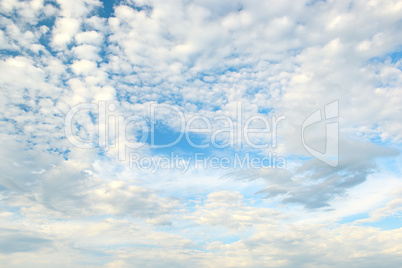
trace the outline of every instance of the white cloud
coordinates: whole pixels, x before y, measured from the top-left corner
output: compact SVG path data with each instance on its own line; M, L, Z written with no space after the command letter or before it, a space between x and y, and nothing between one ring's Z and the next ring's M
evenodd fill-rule
M76 33L77 34L78 33L80 25L80 21L76 19L72 18L61 18L57 19L55 27L53 31L53 38L52 43L55 49L62 49L72 41Z
M78 59L82 59L95 61L100 60L100 58L98 54L99 52L99 48L91 45L81 45L79 46L75 46L72 50L77 57Z
M103 38L102 34L99 33L95 31L88 31L86 32L82 32L76 35L75 38L76 42L79 44L84 44L101 45Z
M401 229L385 229L369 227L374 223L391 221L400 211L400 162L402 77L401 68L400 1L219 1L123 1L116 3L109 18L100 17L102 2L97 0L19 1L4 0L0 4L1 17L0 48L5 52L0 57L1 155L0 200L0 240L8 246L0 247L0 261L10 267L99 266L112 267L188 267L189 263L201 267L344 267L396 267L401 261ZM243 106L243 120L254 114L287 115L278 130L278 148L271 148L288 159L287 169L234 170L191 168L186 172L169 169L152 172L129 168L128 161L117 161L117 148L77 149L65 139L64 119L70 108L78 103L106 101L117 106L115 115L140 115L149 120L149 108L152 103L166 103L182 109L187 118L195 114L236 116L238 102ZM339 100L340 146L340 165L334 169L311 158L300 142L301 124L312 112L335 100ZM82 139L94 141L98 136L97 116L87 110L75 115L74 134ZM306 130L306 139L311 146L319 148L325 141L320 132L326 130L323 122ZM170 111L161 111L159 121L172 133L179 128L178 118ZM163 155L167 152L145 147L129 150L150 157ZM237 148L228 150L208 150L206 154L230 157ZM173 151L183 155L195 153L180 143ZM139 127L132 123L127 133L136 133ZM254 154L267 155L267 151L255 150ZM218 121L213 127L223 126ZM240 126L236 118L233 125ZM239 153L250 148L240 148Z

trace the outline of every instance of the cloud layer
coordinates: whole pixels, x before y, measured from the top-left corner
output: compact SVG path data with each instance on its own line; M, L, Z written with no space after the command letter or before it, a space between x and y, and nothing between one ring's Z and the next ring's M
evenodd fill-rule
M5 0L0 3L0 88L0 158L0 265L6 267L259 267L398 267L402 260L401 234L401 166L402 114L401 1L253 1L192 1L132 0L112 1L84 0L31 1ZM235 153L263 157L273 153L286 158L286 169L264 168L191 168L185 171L169 168L155 171L130 168L130 157L121 162L113 135L120 137L128 133L134 138L143 133L139 124L130 124L125 133L110 134L103 149L99 144L89 149L76 148L66 137L65 119L72 107L83 103L105 103L107 118L101 123L100 115L90 110L77 113L73 119L73 134L83 141L93 144L100 138L99 128L115 126L118 116L141 116L147 124L151 121L150 106L164 104L179 110L187 120L196 114L211 118L211 130L226 127L225 121L212 119L219 116L233 119L233 127L242 128L250 116L286 116L278 125L277 147L266 149L243 147L210 148L197 150L184 142L167 149L155 150L147 140L140 149L126 149L151 158L174 154L190 157L199 152L209 157L234 158ZM339 166L332 167L312 157L301 143L302 124L308 116L335 100L339 100ZM175 138L180 128L178 113L161 109L157 116L157 137L166 142ZM306 128L306 141L319 151L325 147L325 123ZM191 136L201 144L212 136ZM229 137L224 133L215 139L223 143ZM255 135L255 141L266 141L266 135ZM234 133L234 143L242 141L241 135ZM205 128L205 122L195 121L194 126ZM242 114L238 115L240 102Z

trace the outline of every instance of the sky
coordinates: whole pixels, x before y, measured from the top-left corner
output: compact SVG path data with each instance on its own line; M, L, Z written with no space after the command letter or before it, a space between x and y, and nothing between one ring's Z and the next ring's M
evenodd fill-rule
M280 1L262 0L125 0L117 1L81 0L0 0L0 267L369 267L400 267L402 260L402 34L402 2L398 0L286 0Z

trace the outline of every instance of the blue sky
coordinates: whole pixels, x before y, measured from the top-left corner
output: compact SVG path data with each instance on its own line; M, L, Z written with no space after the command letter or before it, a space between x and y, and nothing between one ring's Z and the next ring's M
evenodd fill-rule
M0 4L0 99L1 105L0 136L0 267L362 267L398 267L402 263L401 230L402 187L401 168L402 114L401 1L360 0L300 1L123 0L119 1L80 0L2 0ZM175 142L163 148L154 148L151 136L159 146Z

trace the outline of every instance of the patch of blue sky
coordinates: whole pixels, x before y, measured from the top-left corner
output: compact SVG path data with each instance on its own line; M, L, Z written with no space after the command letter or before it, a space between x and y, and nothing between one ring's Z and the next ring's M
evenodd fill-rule
M196 153L202 153L206 156L226 156L232 159L234 158L236 154L241 158L248 156L251 158L256 157L265 158L268 154L262 149L256 149L252 147L242 146L244 147L232 147L228 145L226 147L227 141L217 141L216 144L224 148L220 148L211 143L210 134L188 133L182 133L174 130L166 125L157 124L153 133L148 133L148 138L146 143L154 147L153 151L157 154L162 154L169 155L173 152L185 156L193 155ZM141 133L136 137L138 138L143 134ZM172 143L174 145L167 146ZM274 157L277 155L272 155L270 156ZM159 148L164 147L166 148Z
M17 107L26 112L28 112L32 110L31 107L27 106L29 105L23 104L16 104Z
M216 112L221 110L223 105L227 103L226 102L222 102L216 103L218 102L211 103L213 102L208 103L200 99L201 100L196 100L191 102L191 104L196 106L198 110L205 110L209 111Z
M184 207L190 212L195 212L199 205L206 201L206 196L202 194L196 194L189 197L185 198L180 197L181 200Z
M242 70L247 71L248 71L252 70L254 66L250 64L242 62L238 63L240 64L232 65L228 65L226 64L222 66L222 65L211 66L211 67L208 71L204 70L203 71L199 71L190 79L188 79L188 82L193 82L198 79L199 80L206 82L206 81L213 80L211 78L219 79L220 76L230 73L238 73L242 71ZM188 65L189 69L190 68L194 66L199 54L192 56ZM224 62L231 59L238 59L240 56L240 54L235 54L235 53L225 57Z
M26 149L33 150L34 150L35 146L39 144L34 141L29 139L28 139L26 143Z
M220 74L224 74L229 72L234 73L238 73L242 71L242 69L250 69L255 66L252 66L248 64L240 64L236 66L225 66L225 67ZM234 54L233 56L229 58L237 58Z
M369 213L365 212L366 213L361 213L348 216L344 217L337 222L340 224L353 223L354 221L359 220L365 219L369 218Z
M21 216L20 209L20 207L15 206L11 206L5 205L5 203L2 204L2 209L6 210L7 212L11 212L17 216Z
M109 43L106 41L101 44L100 46L100 50L98 53L99 57L100 55L101 60L98 64L98 66L101 66L103 64L108 64L110 63L109 59L112 54L108 48ZM118 73L114 73L111 70L106 73L109 80L114 80L115 75L116 76L121 76L121 74L117 72ZM110 35L111 34L105 33L104 32L106 40Z
M265 89L261 87L249 87L248 89L247 87L246 93L246 97L250 98L248 99L253 99L255 94L259 93L261 91Z
M17 125L17 121L15 119L11 118L3 117L4 118L0 118L0 122L1 121L9 122L15 125L16 127Z
M100 147L97 151L97 155L100 157L104 157L105 155L105 150L101 148Z
M256 208L260 208L280 210L288 210L294 208L297 210L301 208L301 205L297 204L291 204L293 203L286 204L286 207L284 206L279 197L267 197L263 192L266 187L265 181L264 183L265 185L262 184L251 187L248 187L241 191L241 192L244 197L245 202L248 206Z
M64 149L56 148L51 148L46 150L49 152L53 152L57 153L62 156L64 160L68 160L68 156L71 151L68 149L62 150Z
M379 57L374 57L370 59L369 58L369 62L373 62L375 63L380 62L384 62L388 60L395 64L397 62L401 60L402 56L402 46L399 46L397 49L392 52L391 52Z
M0 122L3 121L9 123L11 123L13 126L13 128L11 132L7 132L10 134L12 133L15 134L22 134L24 133L23 128L15 119L11 118L2 117L4 118L0 118ZM2 129L3 132L6 130Z
M389 79L386 81L382 80L378 80L375 86L377 87L375 88L393 88L398 84L398 80L397 77L392 78L394 79Z
M272 108L268 108L260 106L259 105L258 112L258 113L264 115L268 115L272 114L273 110Z
M98 15L102 17L107 18L111 17L114 11L114 6L120 3L122 1L118 0L101 0L102 4L102 7L98 8Z
M52 56L57 57L57 52L52 50L52 49L50 45L50 41L52 34L51 36L51 31L50 31L45 34L41 35L40 39L39 37L39 42L42 46L46 47L45 48ZM49 28L50 30L53 28L55 21L55 17L51 17L40 21L38 26L45 26Z
M401 176L402 174L402 169L400 165L400 164L402 161L402 157L400 154L396 156L385 157L376 159L375 163L383 170L385 170L390 173L392 173L396 176Z
M218 78L214 73L209 73L199 72L196 79L198 79L204 83L209 84L215 84Z
M0 49L0 59L6 59L4 58L14 57L22 55L20 51L16 50L11 50L7 49L7 50L4 49Z
M175 104L180 106L184 104L184 100L182 95L176 93L170 92L168 94L164 94L160 95L159 102L162 103L166 103L170 104L175 105ZM154 85L153 87L157 86L158 85Z
M44 3L44 5L48 5L48 4L53 6L59 9L60 9L60 6L56 1L52 0L45 0Z
M175 104L179 105L182 104L183 100L182 96L170 93L164 94L163 92L155 99L154 95L150 95L147 97L145 93L140 97L137 95L142 95L141 92L154 91L159 91L161 90L157 87L161 86L157 84L144 84L141 80L135 84L128 83L124 83L125 86L128 86L128 88L116 88L116 100L120 102L126 102L130 104L140 104L152 101L157 101L160 105L161 103L168 104Z
M385 218L375 222L370 222L362 224L364 226L368 226L376 228L380 228L382 230L391 230L398 229L402 228L402 215L400 212L399 214L388 217Z
M380 163L388 168L388 170L396 170L399 164L398 161L400 161L402 149L402 146L394 141L389 139L385 139L381 137L380 133L376 133L372 134L368 134L366 138L371 142L385 148L392 148L395 150L395 154L387 157L378 158L375 162ZM373 127L375 129L379 127L376 125Z
M32 30L33 31L37 29L42 26L46 26L47 27L51 30L53 28L55 21L55 17L39 17L39 19L37 25L27 25L23 26L28 30ZM50 45L49 46L49 42L51 35L51 31L49 31L49 32L43 35L39 38L39 44L40 44L45 47L48 52L53 56L57 56L57 53L53 51ZM1 49L3 50L0 50L0 55L5 56L16 56L26 54L32 56L36 55L33 52L9 49L5 50ZM18 18L17 14L16 13L12 16ZM53 5L56 3L45 1ZM43 54L43 52L39 50L39 54ZM2 29L3 31L6 29Z
M232 234L226 234L228 235L223 235L225 236L220 237L218 241L225 245L227 245L232 244L241 240L242 238L241 236ZM212 242L214 242L213 240Z
M45 26L49 28L50 29L52 29L55 23L56 18L54 17L44 17L46 18L41 18L38 22L38 23L35 27L35 28L38 27ZM49 35L50 37L50 34Z
M99 116L97 112L92 112L90 109L89 112L88 112L91 119L91 122L94 124L96 124Z
M190 143L199 145L208 144L208 140L206 139L205 135L193 133L188 135L189 141L184 133L183 137L180 132L176 131L165 125L158 124L156 125L153 133L149 133L148 138L146 142L154 147L153 151L158 154L162 154L169 155L173 152L178 153L181 155L187 155L197 153L209 153L211 149L207 148L197 148ZM174 144L165 148L160 148L166 146L170 144Z
M388 55L391 59L392 64L393 63L395 63L400 60L401 60L402 56L402 46L400 47L399 48L399 49L393 52L388 54Z
M118 88L116 88L116 100L121 103L124 102L131 103L129 104L134 104L134 103L131 99L131 98L133 94L124 90L122 90ZM140 102L135 102L138 103Z
M114 7L123 3L124 4L129 6L137 11L144 11L149 15L153 8L149 5L138 5L133 2L129 3L127 1L117 0L101 0L102 4L103 5L99 8L98 8L97 12L100 17L109 18L113 16L114 8Z
M302 51L303 53L303 48L294 48L296 49L291 49L287 50L288 56L296 56L300 54ZM300 24L299 22L298 24Z
M195 75L188 79L187 78L187 82L195 82L198 80L208 84L213 84L218 80L221 75L232 72L237 72L242 69L244 68L251 67L247 65L240 65L238 66L227 66L221 67L217 66L210 70L206 71L206 70L202 71L198 71Z

